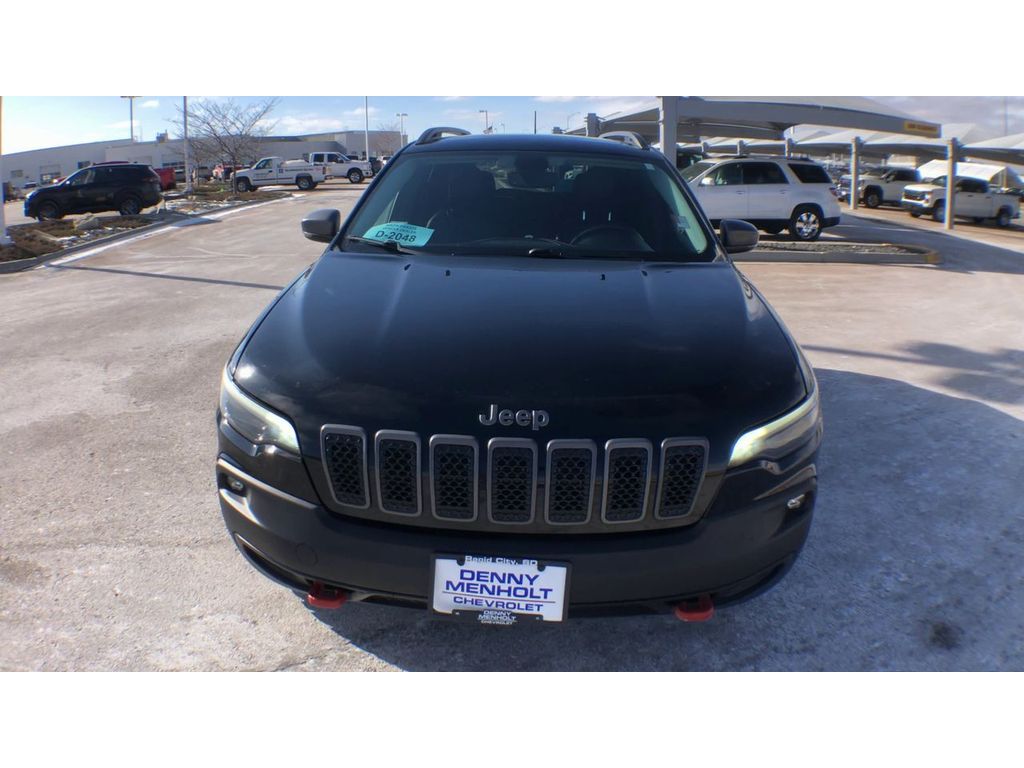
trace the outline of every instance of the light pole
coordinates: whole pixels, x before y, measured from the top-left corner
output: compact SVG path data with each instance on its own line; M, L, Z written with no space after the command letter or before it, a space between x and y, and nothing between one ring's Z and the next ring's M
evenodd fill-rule
M396 114L400 119L400 148L405 145L404 122L404 117L408 117L408 113L398 113Z
M573 112L575 113L571 113L567 116L566 125L566 131L570 130L569 129L570 122L572 118L573 117L578 115L582 113L578 112Z
M484 131L486 133L488 129L489 125L488 111L486 109L482 109L477 111L484 115L485 126Z
M369 131L368 124L368 97L364 97L364 132L366 161L369 162L370 158Z
M135 140L134 130L134 126L133 107L134 99L139 98L138 96L121 96L122 99L128 99L130 106L130 139L133 143Z
M5 219L4 203L6 203L2 190L4 189L3 183L2 160L2 130L0 130L0 246L10 245L12 241L7 234ZM0 126L2 126L2 96L0 96Z
M190 169L190 150L188 132L188 107L187 96L183 96L183 145L185 176L185 194L190 197L193 193L192 179Z

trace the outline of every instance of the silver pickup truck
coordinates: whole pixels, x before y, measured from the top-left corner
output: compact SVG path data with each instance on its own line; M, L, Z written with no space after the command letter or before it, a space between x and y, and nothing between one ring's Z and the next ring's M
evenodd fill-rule
M992 219L999 227L1008 227L1012 220L1020 218L1020 198L1011 194L1000 194L992 192L987 182L979 179L962 177L956 180L956 194L954 200L954 213L956 217L973 219L977 223ZM901 204L914 217L929 215L936 221L944 221L947 177L941 176L927 183L910 185L904 189Z

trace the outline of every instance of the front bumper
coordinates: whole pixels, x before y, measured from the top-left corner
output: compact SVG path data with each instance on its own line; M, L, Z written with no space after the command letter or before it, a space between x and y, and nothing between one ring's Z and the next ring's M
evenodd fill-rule
M428 606L432 556L437 553L522 557L571 563L572 573L569 596L569 616L667 611L683 600L709 594L718 606L750 598L775 583L793 563L808 535L816 496L815 443L798 463L789 465L772 492L751 503L736 505L735 494L721 494L701 520L690 527L619 534L519 535L421 528L368 521L334 514L321 505L293 496L250 475L225 453L217 462L217 478L222 515L235 543L249 562L271 579L298 592L307 592L314 582L353 592L355 599L422 607ZM803 503L791 510L786 503L803 495ZM232 478L245 488L233 491L228 484ZM763 467L736 471L764 473Z

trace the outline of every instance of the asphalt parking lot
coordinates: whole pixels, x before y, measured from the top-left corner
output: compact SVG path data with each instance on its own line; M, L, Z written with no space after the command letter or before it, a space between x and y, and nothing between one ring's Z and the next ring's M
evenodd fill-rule
M224 531L216 499L214 411L221 368L239 338L265 304L321 251L298 232L301 215L317 207L349 208L364 188L345 183L112 245L94 255L0 278L0 513L4 534L0 544L0 669L157 670L283 669L358 670L1023 669L1024 661L1024 255L1019 232L967 240L881 214L876 221L847 215L829 236L922 244L941 253L942 265L740 264L776 307L818 371L826 423L815 524L802 557L779 587L752 601L721 612L708 624L685 625L668 616L573 621L563 626L496 628L449 623L418 611L354 604L334 613L312 610L245 564Z

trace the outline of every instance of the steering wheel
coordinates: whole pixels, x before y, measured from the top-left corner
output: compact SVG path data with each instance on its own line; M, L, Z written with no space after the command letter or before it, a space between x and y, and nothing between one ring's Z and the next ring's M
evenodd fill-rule
M587 245L584 241L594 238L611 240L607 244L613 247L620 247L627 246L633 249L651 250L651 248L639 233L632 227L619 224L601 224L584 230L573 237L570 243L572 245Z

